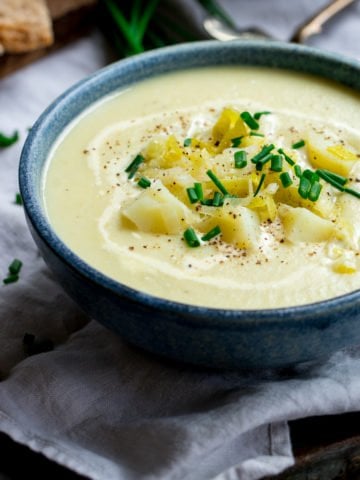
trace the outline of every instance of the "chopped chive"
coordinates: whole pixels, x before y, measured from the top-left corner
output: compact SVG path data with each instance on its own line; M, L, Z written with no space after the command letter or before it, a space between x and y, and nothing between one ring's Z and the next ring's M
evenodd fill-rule
M10 274L4 279L3 280L3 284L7 285L13 283L17 282L19 279L19 275L17 274Z
M282 170L282 156L280 155L272 155L271 160L271 164L270 169L273 171L277 172L281 172Z
M319 175L315 172L309 169L305 169L302 174L304 176L309 180L312 184L319 181Z
M272 159L273 155L270 153L260 159L256 164L256 170L261 171L264 165Z
M198 200L203 200L203 191L202 184L197 182L194 183L194 188L197 196L198 198Z
M303 176L301 176L299 185L298 192L299 194L302 198L307 199L311 188L311 184L310 180Z
M251 131L250 134L250 136L265 137L265 135L263 134Z
M322 186L318 181L314 181L311 186L308 196L308 199L314 202L318 200L319 197L321 192Z
M212 206L217 207L222 206L223 204L223 197L220 192L215 192L212 201Z
M189 200L191 204L196 203L199 199L196 191L194 187L191 187L186 189L188 196Z
M283 155L285 160L288 164L292 166L295 165L295 162L286 154L282 148L280 148L279 147L278 152Z
M269 111L263 111L261 112L257 112L254 114L254 118L255 120L259 120L263 115L268 115L272 113Z
M304 146L305 146L305 142L303 139L293 144L292 147L294 149L298 149Z
M200 246L200 242L193 228L189 228L184 232L183 236L185 240L189 247L193 247L192 248Z
M259 124L253 117L249 112L245 111L241 113L240 116L244 122L248 125L251 130L258 130L259 128Z
M285 188L289 187L293 182L288 172L284 172L279 175L281 176L279 176L283 186Z
M192 138L186 138L184 141L183 146L186 147L190 146L192 142Z
M23 204L22 198L20 194L21 193L16 193L15 198L14 204L15 203L17 205L22 206Z
M235 153L234 156L235 168L240 168L238 169L244 168L247 164L247 152L244 150L243 150Z
M254 156L251 160L251 162L256 164L257 162L267 155L275 148L273 144L271 144L263 147L259 153Z
M243 136L238 136L240 137L235 137L231 139L232 144L232 148L236 148L240 146L243 138Z
M19 134L18 131L15 131L11 136L7 136L4 134L0 132L0 147L3 148L8 147L17 142L19 138Z
M360 192L349 188L344 188L344 192L345 192L358 198L360 198Z
M210 170L209 170L206 172L209 177L221 192L225 195L229 194L225 187L214 173Z
M125 170L126 173L128 173L128 177L129 179L133 178L139 167L144 161L145 160L143 156L140 154L138 154L134 159L128 166Z
M295 175L300 178L302 175L301 167L299 165L295 165L294 168Z
M261 176L259 183L253 196L256 197L259 192L264 182L266 175L264 172Z
M321 170L317 170L316 172L318 176L330 184L335 188L343 192L345 189L343 185L334 179L332 175L325 171Z
M137 183L140 187L145 189L151 186L151 181L145 177L141 177Z
M219 226L216 226L208 232L200 238L202 239L200 240L207 241L208 241L212 239L216 236L220 234L221 234L221 230Z
M325 169L317 169L315 173L319 175L320 175L320 171L321 172L325 174L329 177L330 177L336 182L341 185L345 185L348 181L348 179L347 178L335 173Z
M18 275L21 269L23 264L22 263L19 259L14 259L8 268L10 274L14 275Z
M201 199L201 204L205 206L213 206L213 199L203 199L202 201Z

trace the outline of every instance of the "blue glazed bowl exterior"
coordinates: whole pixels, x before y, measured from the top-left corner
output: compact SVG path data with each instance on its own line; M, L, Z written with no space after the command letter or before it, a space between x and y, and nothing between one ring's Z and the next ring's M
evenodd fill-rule
M205 66L228 65L251 65L290 69L319 75L360 90L360 64L348 59L301 46L271 42L250 42L236 41L227 43L213 42L201 42L164 48L115 63L74 86L54 102L42 115L32 129L23 149L19 171L20 189L30 230L44 258L63 287L89 315L130 342L152 352L173 359L203 366L219 368L253 368L284 367L321 359L342 348L360 343L360 291L329 300L298 307L261 310L229 310L200 307L182 304L154 297L123 285L107 277L87 264L71 251L57 236L49 224L42 202L41 181L45 162L52 146L67 124L89 106L106 95L144 79L167 72Z

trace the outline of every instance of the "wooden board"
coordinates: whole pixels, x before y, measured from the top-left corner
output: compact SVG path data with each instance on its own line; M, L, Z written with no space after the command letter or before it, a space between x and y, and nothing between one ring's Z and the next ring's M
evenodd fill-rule
M0 79L19 69L56 50L82 36L86 35L95 26L95 14L96 0L49 0L49 7L53 20L53 25L55 41L52 46L23 54L6 54L0 57Z

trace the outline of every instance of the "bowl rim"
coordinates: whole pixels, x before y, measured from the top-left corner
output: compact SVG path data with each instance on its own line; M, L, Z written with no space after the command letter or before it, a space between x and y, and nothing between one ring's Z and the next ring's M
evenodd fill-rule
M125 298L129 302L140 303L146 307L171 314L180 313L187 316L188 322L195 325L229 328L243 324L257 324L261 322L281 322L284 326L300 320L305 322L310 318L315 322L324 318L329 311L341 313L350 308L360 307L360 289L336 297L301 305L282 307L255 309L229 309L188 304L166 299L141 291L115 280L93 267L71 250L58 236L53 229L47 217L39 192L40 179L36 175L37 156L32 153L40 146L46 129L54 121L61 110L79 97L87 94L98 85L113 79L129 68L137 68L144 74L149 73L144 78L175 70L170 68L161 72L161 67L170 59L180 55L189 56L210 55L214 52L225 51L239 52L245 50L250 53L261 52L269 53L283 59L290 54L319 62L329 67L338 66L340 71L334 71L333 77L324 76L354 88L353 82L346 81L346 76L353 72L360 76L360 63L353 59L340 55L301 45L287 44L275 41L241 41L222 42L209 40L180 44L143 53L130 58L117 61L99 70L76 83L51 103L34 124L29 133L22 150L19 167L19 186L26 214L36 232L56 256L70 268L86 279L115 294ZM288 69L313 74L306 69L275 65L267 65L271 67ZM360 91L360 79L354 89ZM41 166L41 177L44 171L45 160ZM206 66L195 64L187 68ZM259 66L259 64L245 63L247 65ZM95 102L90 101L86 108ZM81 115L84 108L77 113ZM44 156L48 157L49 149ZM238 65L243 65L240 60Z

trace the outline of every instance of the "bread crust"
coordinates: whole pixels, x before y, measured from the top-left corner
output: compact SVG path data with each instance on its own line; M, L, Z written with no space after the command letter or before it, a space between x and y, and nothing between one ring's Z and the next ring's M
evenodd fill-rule
M53 40L52 22L49 13L45 0L0 0L0 51L2 46L5 51L9 53L18 53L27 52L38 48L45 47L52 44Z

